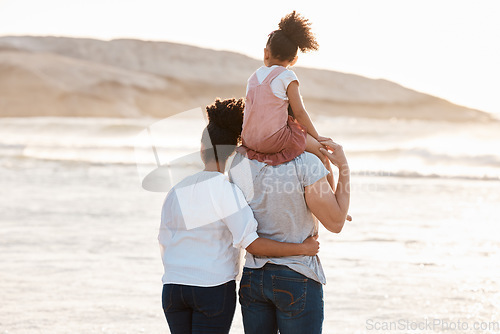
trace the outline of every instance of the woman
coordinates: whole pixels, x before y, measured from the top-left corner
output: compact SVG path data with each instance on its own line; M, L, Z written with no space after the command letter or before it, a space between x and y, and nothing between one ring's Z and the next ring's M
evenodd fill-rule
M239 142L242 127L244 103L242 99L230 99L222 101L218 99L213 105L207 107L209 123L203 133L201 141L201 157L205 166L204 170L186 178L173 187L163 204L159 239L164 267L162 301L164 312L172 334L183 333L228 333L232 322L236 304L236 288L235 279L238 273L239 250L243 248L256 256L271 256L316 255L320 246L315 236L311 236L300 244L279 242L257 237L257 223L241 191L224 176L225 163Z

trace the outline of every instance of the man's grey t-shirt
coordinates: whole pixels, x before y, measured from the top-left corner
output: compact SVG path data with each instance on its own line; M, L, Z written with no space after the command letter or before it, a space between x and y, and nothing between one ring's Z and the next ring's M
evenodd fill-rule
M268 165L255 160L250 160L237 152L231 165L229 176L230 180L240 188L253 211L258 224L257 232L259 236L282 242L300 243L310 236L318 233L318 222L306 205L304 189L324 177L329 173L319 158L307 151L291 161L277 166ZM267 262L287 266L291 269L319 282L325 285L326 279L318 256L262 257L247 253L245 267L252 268L262 268Z

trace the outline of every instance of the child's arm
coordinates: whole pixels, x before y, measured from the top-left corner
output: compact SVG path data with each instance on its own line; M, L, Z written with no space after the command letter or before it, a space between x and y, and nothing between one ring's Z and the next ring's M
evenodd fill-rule
M289 101L291 107L296 120L302 125L306 127L309 134L314 138L318 140L319 135L312 122L306 110L304 105L300 94L298 81L294 80L288 86L287 90L287 94Z
M289 85L287 89L287 93L291 109L295 118L300 124L305 126L309 135L310 135L320 143L330 148L333 147L333 142L331 138L325 137L320 136L314 126L306 110L301 97L299 89L299 85L297 81L292 81Z
M302 255L309 256L313 256L317 254L319 250L319 242L317 241L318 235L307 238L303 243L287 243L259 237L250 244L246 249L250 253L256 256L265 256L274 257L293 256Z

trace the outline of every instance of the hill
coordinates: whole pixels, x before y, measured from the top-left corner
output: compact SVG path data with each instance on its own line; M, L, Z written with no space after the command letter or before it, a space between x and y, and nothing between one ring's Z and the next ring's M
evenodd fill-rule
M107 41L78 38L54 37L8 37L0 37L0 116L6 117L39 116L120 117L163 117L211 103L215 97L244 97L247 79L263 62L237 53L212 50L172 43L122 39ZM409 89L390 81L381 79L375 80L356 75L324 70L296 67L295 70L301 82L301 91L308 110L312 114L353 116L357 117L423 119L458 121L491 120L489 114L453 104L445 100Z

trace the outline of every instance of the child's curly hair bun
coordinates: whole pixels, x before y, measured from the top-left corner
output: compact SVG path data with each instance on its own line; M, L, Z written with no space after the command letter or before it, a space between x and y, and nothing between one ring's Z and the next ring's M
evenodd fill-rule
M294 11L282 18L279 24L279 29L272 32L269 36L267 46L270 50L272 56L280 60L292 62L296 56L299 48L303 53L312 50L317 50L319 46L314 35L310 29L311 22Z
M310 50L318 50L319 46L317 42L313 33L311 32L310 27L311 24L308 19L303 17L295 11L289 14L282 18L279 24L280 29L286 37L292 41L303 53Z
M218 142L213 144L224 145L236 145L240 139L242 129L244 105L245 105L243 98L237 99L234 98L222 100L217 98L213 104L206 107L209 123L207 127L210 133L210 137L212 137L212 141L216 141Z

